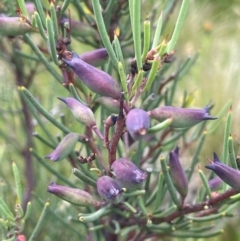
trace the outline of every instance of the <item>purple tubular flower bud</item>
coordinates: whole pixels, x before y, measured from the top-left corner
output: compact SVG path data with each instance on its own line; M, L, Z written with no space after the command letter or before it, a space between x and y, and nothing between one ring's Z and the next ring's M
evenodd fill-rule
M104 108L105 109L111 112L112 113L119 113L120 103L118 100L108 97L103 96L101 97L97 99L96 98L96 102L103 106Z
M95 66L99 66L103 64L107 61L108 57L108 53L106 49L107 48L102 48L98 49L88 52L85 53L80 55L80 58L85 62L91 65Z
M111 202L116 203L120 202L122 198L122 190L119 186L115 180L108 176L102 176L98 178L97 183L97 189L100 196L107 201Z
M216 153L214 153L214 159L210 165L204 166L207 168L215 172L216 175L220 178L226 183L233 188L240 191L240 171L228 166L221 162L220 161Z
M92 127L96 124L94 115L91 109L81 103L77 100L73 98L69 97L70 98L62 98L58 97L58 99L59 99L65 103L71 111L74 116L76 119L78 121L83 124L87 126Z
M147 112L141 109L133 109L127 114L126 121L126 126L128 131L133 139L136 140L140 139L146 134L148 129L150 125L150 120L148 115Z
M158 107L154 109L149 111L148 113L150 117L157 120L161 122L169 118L172 118L172 122L170 126L170 127L177 128L187 128L199 123L202 121L207 120L213 120L218 118L214 117L213 117L209 115L209 106L207 106L202 109L184 108L168 106L161 106L163 107Z
M86 191L74 188L67 187L65 186L61 186L54 183L52 183L48 186L47 191L57 196L66 201L79 206L88 207L101 207L103 204L103 202L98 201L94 199L92 195L91 195L87 192Z
M223 182L221 178L217 176L217 177L214 178L208 181L208 184L210 189L213 190L217 189L221 187Z
M68 65L82 81L89 89L98 94L104 96L111 97L115 99L119 99L121 95L121 91L118 84L117 83L110 75L103 71L94 67L94 66L90 65L82 60L81 60L77 54L73 52L72 57L70 61L63 59L64 63Z
M79 138L79 134L75 133L69 133L64 137L58 145L56 149L51 153L44 158L48 158L53 161L58 161L62 160L68 156L74 148Z
M33 15L36 8L34 3L28 2L25 3L27 11L30 17L31 16Z
M134 163L129 160L124 158L119 158L121 159L114 160L116 161L112 164L111 169L112 170L114 175L115 175L116 180L122 189L123 188L133 189L137 188L141 187L141 186L143 182L147 177L147 174L138 168Z
M6 35L11 36L22 35L29 32L32 32L33 30L30 24L18 17L8 17L2 16L4 17L0 17L0 35Z
M171 151L169 155L169 162L170 172L172 179L173 183L177 190L180 194L183 200L184 200L187 195L188 191L188 182L186 174L183 169L179 159L179 149L180 148L176 147L175 150Z

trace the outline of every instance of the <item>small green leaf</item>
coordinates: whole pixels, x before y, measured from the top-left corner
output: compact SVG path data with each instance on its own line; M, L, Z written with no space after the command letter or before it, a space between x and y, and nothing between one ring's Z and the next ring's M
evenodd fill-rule
M17 191L18 203L21 204L23 200L23 192L21 183L20 174L17 166L14 161L12 164L12 167L14 175L15 183Z

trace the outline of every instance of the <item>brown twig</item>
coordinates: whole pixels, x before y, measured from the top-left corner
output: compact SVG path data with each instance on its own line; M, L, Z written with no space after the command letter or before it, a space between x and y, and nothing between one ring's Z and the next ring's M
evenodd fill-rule
M158 224L166 222L169 223L182 216L187 214L199 212L204 211L206 207L208 207L214 209L216 205L228 199L232 196L238 194L239 192L238 190L230 189L225 192L215 197L200 203L196 204L187 204L182 208L178 210L177 210L170 214L164 217L156 218L151 218L152 223L154 224ZM129 218L128 221L124 220L123 219L123 223L120 222L121 226L125 226L124 227L133 225L137 224L141 226L142 226L143 229L147 222L150 217L142 217L137 219L135 218ZM206 213L206 217L207 215L209 213Z
M110 167L116 159L116 154L118 143L121 137L124 130L125 124L125 117L123 111L123 104L124 100L123 93L120 102L120 107L119 114L117 119L115 131L111 141L109 143L108 148L109 166Z
M177 75L173 74L171 75L166 79L162 82L158 90L158 94L161 94L162 90L164 87L166 85L177 77L175 76Z
M24 199L22 204L24 211L28 202L31 198L31 193L35 185L35 182L33 166L33 162L31 154L29 150L30 147L33 147L33 135L32 137L33 129L32 122L30 113L28 109L27 105L20 95L21 107L22 105L22 111L24 119L23 118L24 124L24 128L26 132L26 142L25 146L22 150L22 154L25 162L25 170L27 182L27 187L25 192ZM11 59L13 64L15 65L15 75L16 85L25 85L25 82L24 65L20 58L19 59L17 54L13 53L12 59ZM31 81L30 77L33 78L35 74L29 75L28 84L32 83L32 79ZM16 40L13 47L16 49L20 48L19 47Z
M101 167L104 171L106 174L107 170L107 169L104 163L103 156L102 158L102 154L99 149L96 145L93 139L92 132L92 131L90 127L87 127L86 130L87 133L86 134L88 138L88 144L92 152L95 153Z

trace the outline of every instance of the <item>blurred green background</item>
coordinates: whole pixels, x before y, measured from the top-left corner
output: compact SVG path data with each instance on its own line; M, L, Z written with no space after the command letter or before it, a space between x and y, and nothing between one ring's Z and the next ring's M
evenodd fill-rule
M231 134L235 142L235 151L238 152L238 144L240 140L239 126L240 120L240 102L239 104L240 82L240 4L238 0L226 1L201 1L193 0L191 2L188 14L176 48L176 65L169 70L174 73L174 68L177 69L177 64L181 63L187 56L192 57L197 53L199 53L196 63L180 82L178 86L176 97L173 104L177 106L182 104L184 91L186 90L191 93L192 99L191 106L202 107L210 103L214 103L214 107L211 113L214 117L227 101L232 100L233 121ZM1 195L4 196L9 203L15 203L12 198L15 190L6 189L9 185L14 187L11 166L12 159L16 162L20 169L22 174L22 179L24 186L26 181L22 157L18 151L25 145L26 137L26 131L20 126L21 111L15 77L12 71L11 63L6 63L4 56L0 55L0 159L0 173ZM37 69L38 73L30 90L46 109L50 111L59 118L61 111L61 106L56 96L67 96L68 92L48 74L43 66ZM215 133L209 136L206 140L200 156L202 169L207 162L207 159L212 157L212 152L222 153L222 143L224 132L224 120L219 126ZM46 193L46 188L50 181L54 181L54 176L51 175L37 163L34 163L36 186L35 191L45 202L49 197L54 204L55 198ZM231 219L226 219L224 234L219 237L208 240L240 240L240 231L238 228L239 218L237 214L236 217ZM60 223L50 218L46 226L46 232L53 232L56 236L52 235L52 240L59 240L60 233L67 236ZM171 16L162 36L171 35L178 13L180 7L181 1L177 1L177 6ZM71 175L71 166L67 163L64 164L60 163L54 163L54 168L67 177L73 178ZM149 14L156 1L143 1L144 9L142 16ZM78 46L73 41L73 46L77 47L78 54L85 52L91 48L88 46ZM41 150L42 146L37 144L36 148L39 153L47 154L52 150L45 148ZM33 203L39 211L34 213L33 220L38 218L40 210L38 202ZM49 127L55 135L62 135L59 131L49 125ZM1 37L1 42L6 46L8 39ZM190 157L194 150L189 149L186 158ZM59 206L57 211L61 214L61 209L67 208ZM8 45L14 44L14 40L11 40ZM47 235L43 240L48 241L49 239ZM79 126L75 126L77 132ZM27 224L31 227L31 221ZM42 131L36 129L34 131ZM64 211L63 215L67 215Z

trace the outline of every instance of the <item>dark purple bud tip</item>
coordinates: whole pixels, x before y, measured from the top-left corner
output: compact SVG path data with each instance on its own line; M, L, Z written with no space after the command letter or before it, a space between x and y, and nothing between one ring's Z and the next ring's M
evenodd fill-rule
M147 112L141 109L133 109L127 114L126 121L126 126L128 131L133 139L136 140L140 139L146 134L148 129L150 125L150 120Z
M144 172L137 167L134 163L129 160L124 158L119 158L121 159L118 159L112 164L111 169L112 170L114 175L115 175L116 180L122 189L123 188L132 189L141 187L141 186L143 182L147 177L147 173Z
M108 176L102 176L98 178L97 183L97 189L100 196L107 201L117 203L121 201L122 197L122 190L119 186L117 182L115 180Z
M155 119L161 122L166 120L167 119L172 118L172 121L170 127L177 128L188 128L203 121L208 120L213 120L218 118L210 116L208 112L210 108L208 106L202 109L186 108L175 107L169 106L161 106L163 107L158 107L154 109L149 111L148 113L150 117Z
M206 168L211 170L215 172L216 175L220 178L226 183L233 188L237 190L240 190L240 171L228 166L221 162L220 161L216 153L214 153L214 159L211 163L210 165L205 166Z
M72 57L72 59L70 60L63 59L63 62L71 68L72 68L75 73L79 78L88 88L94 92L103 96L111 97L114 99L119 99L121 94L121 92L120 88L118 84L110 75L103 71L83 61L77 54L73 52Z

